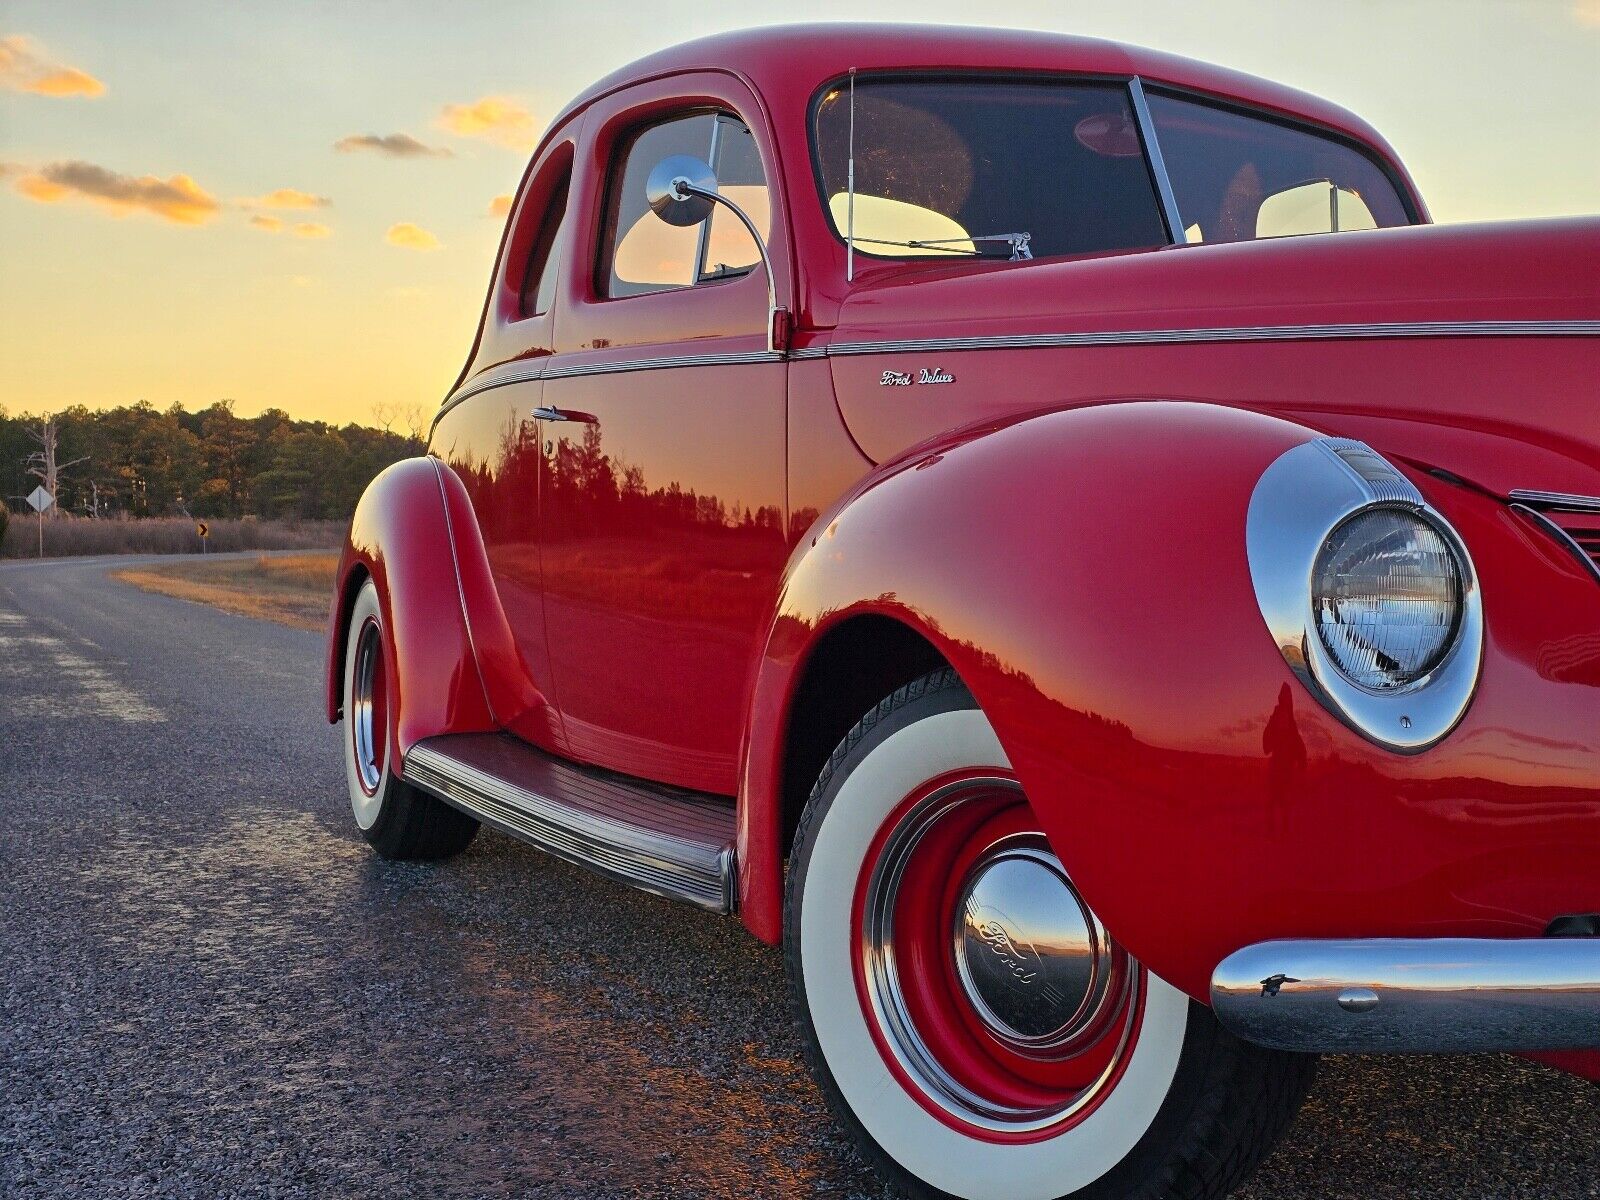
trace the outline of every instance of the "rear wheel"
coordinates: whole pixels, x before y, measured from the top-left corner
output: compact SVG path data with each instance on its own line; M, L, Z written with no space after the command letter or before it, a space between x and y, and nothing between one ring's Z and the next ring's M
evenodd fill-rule
M355 821L370 844L384 857L398 859L439 859L459 853L472 841L479 822L403 781L399 776L390 738L390 707L394 692L391 674L393 660L376 585L369 579L363 585L352 610L345 650L344 683L344 755L349 796Z
M1220 1198L1244 1178L1287 1127L1311 1080L1315 1060L1251 1047L1223 1032L1209 1012L1141 966L1109 936L1075 887L1047 840L988 722L952 671L944 670L902 688L862 719L835 752L809 797L791 859L786 910L786 963L809 1063L836 1115L882 1172L913 1195L981 1200Z

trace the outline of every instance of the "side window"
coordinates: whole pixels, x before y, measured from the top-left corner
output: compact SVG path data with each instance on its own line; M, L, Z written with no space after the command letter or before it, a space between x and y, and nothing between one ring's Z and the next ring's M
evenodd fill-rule
M1269 118L1153 91L1147 100L1189 241L1222 242L1400 226L1412 223L1405 199L1374 156L1336 137Z
M719 191L746 213L765 237L770 235L770 199L757 146L750 130L734 117L718 116L713 151L709 160L717 177ZM759 252L748 231L733 213L719 205L712 214L701 263L701 279L712 279L750 272L760 263Z
M1376 222L1360 195L1352 190L1338 186L1331 181L1318 179L1295 185L1265 197L1256 214L1255 238L1279 237L1375 228Z
M530 254L520 293L520 311L524 318L548 312L554 301L562 238L564 230L571 176L570 167L555 186Z
M708 221L688 228L669 225L652 214L645 199L645 182L652 168L667 156L686 155L708 162L719 180L719 190L744 210L764 233L770 226L770 198L753 135L741 122L724 114L701 113L649 126L625 144L614 166L610 183L601 283L606 297L619 298L675 289L750 272L760 259L749 233L732 213L719 206Z

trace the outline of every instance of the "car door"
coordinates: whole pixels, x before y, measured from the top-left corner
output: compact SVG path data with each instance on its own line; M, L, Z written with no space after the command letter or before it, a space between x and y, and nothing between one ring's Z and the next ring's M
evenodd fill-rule
M503 627L486 611L468 611L479 664L496 718L511 732L549 749L565 749L554 707L548 703L552 687L541 590L538 531L538 486L542 466L537 415L544 387L541 370L553 351L556 288L569 244L567 233L574 140L557 136L535 166L513 214L485 316L473 374L458 386L454 400L435 423L429 450L451 468L467 490L505 620Z
M734 793L746 699L785 561L785 363L767 348L767 286L756 245L734 215L719 207L702 226L674 228L649 211L644 179L662 158L683 153L711 163L724 193L745 208L760 229L780 228L766 181L775 178L764 132L745 118L755 105L720 77L687 77L613 96L588 118L577 188L589 220L575 225L576 260L557 322L557 352L545 371L540 536L545 619L556 699L569 749L576 758L625 773L697 790ZM787 295L787 255L781 237L771 239L781 295Z

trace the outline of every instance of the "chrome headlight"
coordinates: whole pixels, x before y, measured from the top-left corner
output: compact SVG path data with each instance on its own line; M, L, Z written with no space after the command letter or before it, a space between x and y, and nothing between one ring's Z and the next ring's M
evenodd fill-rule
M1397 470L1361 442L1324 438L1298 445L1273 463L1258 482L1247 517L1247 546L1253 582L1267 624L1290 667L1329 709L1367 738L1404 753L1420 750L1442 738L1461 719L1475 689L1482 658L1482 610L1473 566L1461 539Z

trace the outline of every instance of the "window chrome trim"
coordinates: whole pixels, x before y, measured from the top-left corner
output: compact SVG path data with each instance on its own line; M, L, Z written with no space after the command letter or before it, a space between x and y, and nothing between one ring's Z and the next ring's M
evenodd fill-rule
M1170 244L1187 244L1186 227L1183 223L1152 115L1149 108L1141 77L1134 75L1128 85L1131 102L1145 151L1146 162L1154 178L1164 219L1168 227Z
M1411 754L1425 750L1446 736L1464 716L1477 687L1483 659L1484 622L1479 581L1466 546L1444 517L1429 505L1411 482L1363 443L1342 438L1316 438L1284 452L1264 471L1252 495L1246 519L1246 550L1254 588L1267 628L1292 672L1328 710L1363 737L1396 753ZM1316 629L1312 600L1316 561L1325 541L1337 526L1360 512L1377 508L1400 508L1415 513L1435 528L1454 552L1462 586L1462 607L1456 639L1439 664L1427 675L1403 687L1379 693L1353 683L1337 668Z

